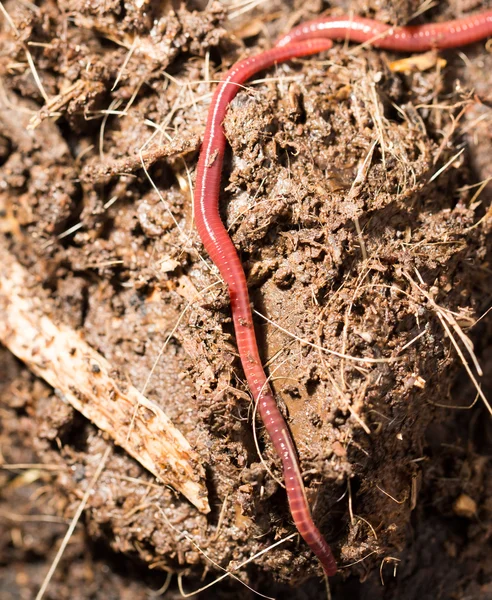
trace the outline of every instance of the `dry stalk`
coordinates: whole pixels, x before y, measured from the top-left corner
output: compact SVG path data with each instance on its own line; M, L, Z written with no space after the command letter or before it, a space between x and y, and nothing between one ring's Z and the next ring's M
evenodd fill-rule
M131 385L116 380L110 363L81 339L77 332L64 325L57 325L42 312L40 300L32 292L30 279L26 270L0 245L2 269L0 276L0 341L35 373L56 389L59 395L100 429L108 433L113 440L160 480L178 490L204 514L210 511L204 479L204 470L197 455L181 432L174 426L163 411ZM132 413L136 415L132 423L131 435L128 436Z

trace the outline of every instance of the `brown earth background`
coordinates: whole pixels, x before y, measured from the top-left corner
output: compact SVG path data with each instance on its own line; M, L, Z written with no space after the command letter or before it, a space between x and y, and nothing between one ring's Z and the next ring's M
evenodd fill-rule
M107 448L111 453L44 597L48 599L148 599L170 578L165 598L179 598L178 577L186 591L195 590L295 531L288 512L278 461L260 423L255 423L262 459L254 446L252 405L237 357L226 293L193 228L192 191L198 152L214 82L239 58L268 48L281 32L326 10L368 16L393 24L441 21L492 8L491 1L453 0L443 2L280 0L244 3L95 0L6 0L0 18L0 259L17 261L29 271L29 295L41 300L44 314L73 329L110 362L119 379L131 383L164 410L198 454L205 470L210 514L201 514L186 498L158 481L0 345L0 599L34 599L70 522ZM429 54L415 66L390 53L338 42L328 53L273 68L239 92L224 121L230 145L221 200L223 214L244 263L255 308L271 322L256 318L261 350L281 406L289 418L315 519L333 547L342 570L330 581L333 600L492 599L492 418L473 386L444 323L475 374L467 342L470 338L483 370L482 390L492 396L491 327L491 185L477 185L492 177L492 56L484 41L464 49ZM326 597L318 563L296 536L235 571L237 578L265 595L296 600ZM253 598L255 594L236 580L226 579L193 598ZM345 355L385 360L369 363L330 355L321 346Z

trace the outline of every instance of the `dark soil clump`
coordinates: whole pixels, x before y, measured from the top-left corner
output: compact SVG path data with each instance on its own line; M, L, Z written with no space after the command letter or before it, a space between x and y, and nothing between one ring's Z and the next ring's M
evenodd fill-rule
M0 27L0 248L29 270L46 316L77 331L125 379L163 409L199 455L204 466L211 513L203 515L185 498L158 481L0 345L0 598L34 598L62 538L108 446L112 452L44 598L148 598L171 577L167 598L180 598L176 582L195 590L258 554L234 575L265 595L303 599L324 597L321 569L308 548L295 537L267 551L270 546L295 532L281 485L280 464L254 412L237 356L226 290L205 254L193 225L192 192L197 156L214 82L237 58L267 48L281 31L326 9L325 3L272 0L253 8L243 4L122 2L7 2ZM430 56L426 70L397 70L393 54L339 43L325 54L279 66L237 94L224 123L230 147L221 200L222 213L247 272L262 354L295 441L315 521L332 544L342 570L331 582L333 599L492 599L491 528L492 524L491 415L463 367L463 358L487 397L492 370L490 322L492 241L490 230L491 171L491 55L482 44ZM422 1L331 2L330 9L398 23L444 20L492 7L490 2L443 1L419 16ZM199 598L254 597L238 580L225 579ZM473 357L477 356L485 377L480 378Z

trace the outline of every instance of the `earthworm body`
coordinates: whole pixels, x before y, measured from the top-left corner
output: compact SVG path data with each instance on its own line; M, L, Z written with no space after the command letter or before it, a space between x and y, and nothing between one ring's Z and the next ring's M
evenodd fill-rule
M477 15L443 23L401 27L393 27L368 19L357 17L325 17L302 24L280 38L272 49L238 62L227 73L216 89L210 107L198 163L194 199L194 207L197 230L206 249L228 287L238 350L248 384L266 429L282 462L286 490L291 513L298 531L320 561L327 576L333 576L337 569L331 549L313 522L306 496L294 443L285 420L277 405L263 368L258 349L245 275L237 252L221 220L219 212L219 192L226 142L222 125L228 105L236 95L243 83L260 71L293 58L312 55L331 48L333 39L369 43L375 47L407 52L447 48L465 45L492 35L492 9Z
M304 40L322 37L337 40L347 40L362 43L369 43L373 47L402 52L424 52L433 49L446 49L465 45L475 42L492 35L492 9L466 18L441 23L399 27L394 27L370 19L358 17L324 17L301 24L277 40L276 46L284 46Z

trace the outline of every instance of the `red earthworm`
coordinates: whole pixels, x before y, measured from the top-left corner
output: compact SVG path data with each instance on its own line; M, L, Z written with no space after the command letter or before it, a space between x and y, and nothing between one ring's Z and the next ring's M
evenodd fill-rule
M198 232L207 251L219 270L228 287L238 350L248 384L275 449L282 461L285 484L291 513L300 534L319 559L327 576L333 576L337 569L331 549L314 524L306 497L299 465L292 438L282 415L278 408L261 363L254 328L245 275L237 252L220 218L218 203L221 177L226 141L222 125L228 105L238 92L239 86L256 73L273 65L296 57L307 56L329 49L332 45L331 39L347 39L359 42L371 41L373 46L402 51L422 51L434 48L444 48L467 44L492 34L492 10L479 15L441 24L403 27L395 28L359 17L321 18L299 26L278 40L274 48L239 62L230 69L215 91L211 104L198 163L194 198L195 216Z
M339 40L345 39L360 43L369 42L374 47L403 52L427 51L433 49L443 49L466 45L492 35L492 9L478 14L455 20L434 24L415 25L395 27L369 19L355 16L323 17L301 24L277 40L276 46L280 47L299 42L303 40L322 37Z
M291 514L299 532L319 559L327 575L332 576L336 571L336 564L330 548L314 524L306 497L294 444L284 418L279 410L263 369L257 344L245 275L237 252L220 218L218 203L221 174L226 142L222 124L227 107L238 91L240 85L256 73L275 64L297 57L310 55L332 47L332 41L324 39L318 39L288 46L275 48L239 62L230 69L216 90L211 105L198 164L194 200L196 225L204 246L219 270L228 287L239 355L249 387L258 406L258 410L276 451L282 460L283 472Z

